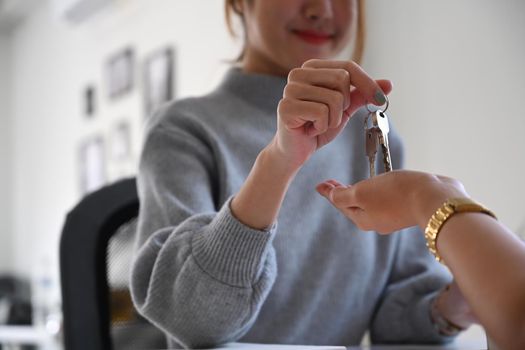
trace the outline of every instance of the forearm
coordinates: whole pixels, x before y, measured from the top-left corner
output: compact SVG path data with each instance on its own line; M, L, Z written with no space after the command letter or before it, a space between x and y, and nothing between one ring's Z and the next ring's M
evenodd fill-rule
M452 216L442 228L437 241L437 249L452 272L460 288L479 319L493 339L500 344L509 346L517 341L519 336L525 335L525 300L523 296L525 289L525 273L523 269L525 265L525 245L516 238L508 229L492 218L484 214L478 213L463 213Z
M252 169L243 185L232 201L231 206L231 210L234 216L242 223L252 228L262 230L266 229L272 225L276 220L286 192L298 169L291 167L279 154L272 141L258 156Z
M476 317L484 326L491 337L501 345L511 346L506 341L517 342L519 336L525 334L525 300L523 296L525 289L525 274L521 267L525 265L525 245L516 238L508 229L486 214L480 213L458 213L449 218L441 228L437 241L437 250L453 274L455 283L470 306ZM416 191L414 213L419 226L424 230L430 217L447 198L468 196L463 190L459 182L449 179L431 177L433 181L427 181L425 186L420 186L422 191ZM457 293L443 293L437 305L440 312L444 317L456 324L465 327L473 321L468 313L461 314L461 305L457 303Z

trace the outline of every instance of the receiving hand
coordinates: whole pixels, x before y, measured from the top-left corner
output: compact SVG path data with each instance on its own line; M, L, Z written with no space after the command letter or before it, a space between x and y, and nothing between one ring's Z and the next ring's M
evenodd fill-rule
M384 235L400 229L417 225L424 229L431 216L449 197L468 197L462 184L457 180L442 176L437 176L421 172L402 170L397 170L359 182L354 185L345 186L334 180L325 181L317 186L317 191L329 200L333 205L358 226L361 230L374 230Z
M381 105L385 103L385 95L391 91L393 85L387 80L373 80L355 62L322 60L315 59L305 62L301 68L294 69L289 73L288 82L284 90L283 97L278 106L278 129L272 145L291 167L300 168L316 150L333 140L341 131L355 111L367 103Z

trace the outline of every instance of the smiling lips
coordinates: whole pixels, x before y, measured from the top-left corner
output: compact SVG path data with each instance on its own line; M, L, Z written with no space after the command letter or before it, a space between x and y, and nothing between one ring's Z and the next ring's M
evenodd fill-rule
M305 42L316 45L320 45L324 44L333 39L334 35L332 34L323 33L309 30L293 30L292 32Z

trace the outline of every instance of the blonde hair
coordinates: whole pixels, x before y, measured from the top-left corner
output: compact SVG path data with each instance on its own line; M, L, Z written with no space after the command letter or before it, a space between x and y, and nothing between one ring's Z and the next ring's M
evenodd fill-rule
M360 64L362 60L364 52L364 47L366 35L365 10L365 0L357 0L356 35L353 49L352 60L357 63ZM228 31L233 37L238 36L233 27L233 16L236 15L244 22L243 13L237 8L238 2L243 0L225 0L225 18ZM245 48L244 46L241 52L235 61L238 62L243 59L245 52ZM245 38L244 39L246 43L246 33L244 33Z

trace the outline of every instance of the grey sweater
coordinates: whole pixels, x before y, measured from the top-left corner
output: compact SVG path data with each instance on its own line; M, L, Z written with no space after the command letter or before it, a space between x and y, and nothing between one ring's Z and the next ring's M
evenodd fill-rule
M246 178L258 154L271 140L276 130L276 109L286 83L284 78L244 73L233 67L218 88L206 96L181 100L166 106L153 117L147 131L138 178L139 193L141 201L135 259L132 267L131 288L134 302L139 312L166 333L172 347L198 348L233 341L268 343L349 345L358 344L368 329L374 343L430 343L450 340L439 335L433 326L429 313L429 302L450 279L448 273L436 263L426 249L422 234L414 228L387 236L361 231L314 190L317 183L332 178L347 184L367 178L368 167L364 149L363 119L367 111L359 111L335 140L318 151L299 172L288 190L276 224L264 232L242 225L231 213L229 203ZM389 136L394 169L401 166L402 150L399 138L392 129Z

